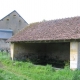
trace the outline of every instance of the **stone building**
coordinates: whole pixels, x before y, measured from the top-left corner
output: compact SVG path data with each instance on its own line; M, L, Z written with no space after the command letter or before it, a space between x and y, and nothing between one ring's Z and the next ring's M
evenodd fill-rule
M8 32L12 30L12 34L11 32L12 36L25 27L29 24L18 14L15 10L13 11L9 14L0 20L0 50L3 49L9 48L9 43L6 43L6 40L10 38L11 36L9 36L9 34L5 36L5 34L10 33ZM3 36L3 37L2 38L2 36ZM6 38L7 37L9 38Z
M40 22L35 23L31 24L30 24L25 28L21 31L15 35L11 38L12 39L7 40L11 42L11 56L12 60L30 60L35 63L44 64L53 64L51 65L55 66L55 63L58 68L61 65L66 65L63 63L67 61L70 62L70 68L73 69L80 69L80 17L71 17L73 18L68 18L55 20Z

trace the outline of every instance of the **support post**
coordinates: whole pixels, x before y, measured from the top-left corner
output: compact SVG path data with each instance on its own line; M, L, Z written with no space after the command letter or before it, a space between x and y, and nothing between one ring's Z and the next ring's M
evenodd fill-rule
M78 65L78 42L70 42L70 69L73 69L74 70L78 68L77 63Z
M77 69L78 59L78 42L70 42L70 69Z
M80 69L80 42L78 42L78 59L77 63L78 61L77 65L77 69Z
M11 57L13 61L14 55L14 43L11 43Z

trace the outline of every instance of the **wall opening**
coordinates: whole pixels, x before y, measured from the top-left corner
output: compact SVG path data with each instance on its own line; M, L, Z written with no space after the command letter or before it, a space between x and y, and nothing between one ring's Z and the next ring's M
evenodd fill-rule
M15 47L16 50L14 51L16 51L15 57L16 59L21 60L22 57L22 60L26 61L30 61L35 64L40 65L45 65L50 64L55 67L64 68L65 64L66 63L70 61L70 43L68 42L64 42L60 43L22 43L20 44L19 42L19 45L17 45L16 49ZM19 53L17 53L16 52L18 52L19 49L20 50ZM17 48L18 46L18 49L18 51L17 49Z
M9 19L5 19L8 21L9 21Z
M70 58L70 43L43 43L39 44L35 44L37 47L36 51L35 49L36 52L34 56L38 56L33 58L30 60L34 62L33 63L37 64L42 65L50 64L55 67L64 68L64 67L68 62L69 64Z

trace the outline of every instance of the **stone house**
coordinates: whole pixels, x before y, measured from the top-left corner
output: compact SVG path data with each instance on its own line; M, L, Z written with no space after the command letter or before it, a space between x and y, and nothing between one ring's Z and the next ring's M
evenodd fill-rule
M55 64L59 65L58 68L61 65L65 65L61 63L63 63L63 61L69 61L70 63L70 68L73 69L80 69L80 17L72 17L70 18L60 19L47 21L34 23L30 24L25 28L8 40L9 41L11 42L11 56L12 60L22 60L24 59L33 61L34 63L45 64L52 64L54 67L54 63ZM58 60L60 62L57 64Z
M9 47L10 46L9 43L6 43L6 40L12 37L14 34L16 34L17 32L20 31L22 28L26 27L29 24L15 10L13 11L12 12L0 20L0 50L3 49L5 50L7 48L9 49ZM8 34L9 33L9 31L12 31L11 35L12 34L12 36L9 36L10 34ZM6 36L5 36L6 33ZM7 34L8 34L8 35ZM3 37L2 37L3 36Z
M13 31L12 30L4 29L0 29L0 48L1 52L5 51L6 49L8 51L10 47L10 44L6 42L6 40L12 37L13 33Z

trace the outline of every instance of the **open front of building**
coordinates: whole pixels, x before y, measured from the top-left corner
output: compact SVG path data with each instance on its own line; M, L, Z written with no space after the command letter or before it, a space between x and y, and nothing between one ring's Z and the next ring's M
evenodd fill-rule
M34 64L38 64L43 65L50 64L55 67L62 67L63 68L64 67L66 63L70 61L70 43L68 42L59 42L51 43L53 42L49 43L30 43L22 42L24 43L19 42L21 43L17 42L19 43L12 43L11 46L11 56L13 60L17 60L30 61L34 63Z

